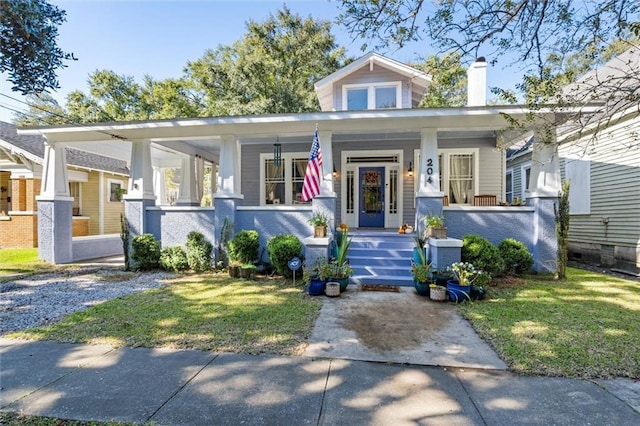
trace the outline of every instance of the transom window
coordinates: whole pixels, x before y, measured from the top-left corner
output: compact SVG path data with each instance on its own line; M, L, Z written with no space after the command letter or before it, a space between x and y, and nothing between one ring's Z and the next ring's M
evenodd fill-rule
M283 153L279 166L276 164L272 154L261 154L261 165L260 170L261 182L264 182L260 189L260 195L261 205L282 204L290 205L293 204L310 204L310 201L305 203L302 200L302 190L305 172L308 161L308 153Z
M390 83L361 85L343 85L343 109L348 110L385 109L401 108L401 82L392 82Z

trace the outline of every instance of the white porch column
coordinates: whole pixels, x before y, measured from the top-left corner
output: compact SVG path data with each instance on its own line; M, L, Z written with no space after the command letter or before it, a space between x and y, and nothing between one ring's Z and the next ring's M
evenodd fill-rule
M182 155L181 178L178 195L177 205L199 206L201 201L197 199L196 177L195 162L195 157L192 155Z
M223 135L221 138L221 143L219 163L219 172L217 182L217 190L215 194L216 197L226 197L243 198L240 192L240 165L239 144L235 135Z
M153 186L153 169L151 161L151 151L150 146L151 144L149 140L133 140L132 145L130 175L127 194L124 198L135 199L151 199L155 200L155 196Z
M442 196L443 194L440 190L440 175L438 153L437 128L422 128L421 133L419 179L418 194L428 194Z
M45 147L41 186L41 190L39 200L50 200L70 198L65 146L61 143L51 143L45 140L44 147Z
M197 155L195 157L195 168L196 190L196 197L199 203L202 199L204 194L204 160L201 156Z
M334 166L332 146L332 131L318 131L318 135L323 159L322 178L320 189L320 194L327 196L335 196L334 185L333 170Z
M213 162L211 162L211 188L210 188L212 200L213 200L213 196L217 191L217 163Z
M156 196L156 203L159 205L163 205L167 204L166 199L166 191L165 172L164 168L157 167L153 167L153 181L154 193Z
M529 193L527 197L556 197L561 188L560 170L559 165L558 144L554 141L548 143L538 142L534 142L533 146L530 178L529 187Z
M68 263L73 261L72 230L72 213L73 197L70 197L67 172L66 153L64 143L50 143L45 138L44 149L44 160L41 185L41 193L36 198L38 206L38 256L43 260L54 263Z

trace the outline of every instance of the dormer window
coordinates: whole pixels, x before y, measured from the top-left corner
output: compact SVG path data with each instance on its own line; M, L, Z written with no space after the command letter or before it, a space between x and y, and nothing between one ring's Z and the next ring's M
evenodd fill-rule
M347 110L386 109L401 108L401 82L387 82L378 84L351 84L343 86L343 109Z

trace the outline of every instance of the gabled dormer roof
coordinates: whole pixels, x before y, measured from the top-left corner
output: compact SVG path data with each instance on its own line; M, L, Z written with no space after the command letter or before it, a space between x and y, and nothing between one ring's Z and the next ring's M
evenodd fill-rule
M331 103L332 99L331 95L334 83L365 67L369 67L372 69L374 65L380 66L411 80L412 84L412 92L417 93L421 96L423 96L432 79L430 75L407 65L374 52L369 52L363 56L315 83L315 90L321 105L323 111L331 111L333 106Z

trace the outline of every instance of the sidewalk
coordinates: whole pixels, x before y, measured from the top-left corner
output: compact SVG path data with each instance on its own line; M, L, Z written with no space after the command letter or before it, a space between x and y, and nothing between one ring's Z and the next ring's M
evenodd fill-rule
M27 342L0 338L0 409L61 418L104 421L113 420L174 425L244 424L251 425L293 424L334 425L399 425L408 424L451 425L578 424L623 425L640 424L640 383L627 379L593 382L583 380L516 376L505 371L422 366L337 359L320 359L308 357L258 356L175 350L63 344L50 342Z

